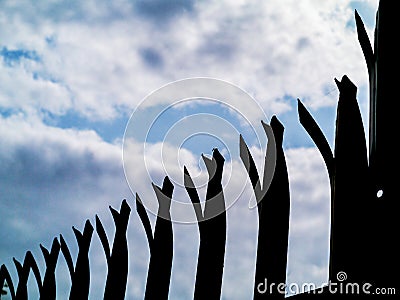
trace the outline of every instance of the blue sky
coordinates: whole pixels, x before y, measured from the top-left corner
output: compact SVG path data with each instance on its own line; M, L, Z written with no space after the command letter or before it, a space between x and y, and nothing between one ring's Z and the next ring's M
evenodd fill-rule
M244 184L246 173L237 155L239 136L241 132L260 166L263 154L252 133L252 129L262 132L258 109L248 110L244 115L256 125L250 130L240 114L247 106L233 97L234 110L213 102L189 102L185 105L172 106L154 123L147 140L138 137L131 139L132 155L122 155L125 129L132 114L140 106L142 114L135 114L139 121L144 120L170 100L162 98L146 103L148 96L169 83L187 78L201 77L222 80L240 88L256 101L268 119L276 114L285 127L284 147L286 151L292 196L288 282L313 282L318 285L326 281L329 237L329 191L327 175L320 156L297 120L296 99L300 98L314 116L333 147L336 102L339 95L333 80L346 74L358 87L359 104L365 121L368 109L368 82L367 71L355 31L354 8L359 11L372 41L377 0L343 0L193 1L92 1L1 1L0 6L0 193L0 263L5 263L16 277L12 257L22 260L26 250L32 250L43 271L40 243L49 248L52 239L62 233L75 254L76 248L71 226L82 228L85 221L98 214L112 237L113 225L108 206L119 207L123 198L134 208L134 191L147 199L156 199L149 188L151 180L159 185L167 173L179 183L183 177L183 164L187 165L200 185L205 179L205 170L199 158L201 153L211 154L212 147L225 145L227 195L237 199L228 211L228 239L222 299L247 299L251 297L255 259L257 219L256 211L247 209L253 193ZM189 299L193 293L198 237L196 224L176 224L175 229L175 253L171 291L171 299ZM143 229L133 208L129 228L130 268L127 299L142 299L144 290L148 258L148 249ZM94 234L91 253L92 275L91 298L101 298L107 264L98 239ZM68 289L69 279L65 274L65 263L60 255L58 275L60 299ZM140 166L145 159L147 168L138 167L134 174L135 182L127 183L123 165ZM176 196L184 201L186 195L177 189ZM213 131L219 133L213 136L198 133ZM172 124L175 131L165 137ZM184 122L188 116L197 122ZM161 149L164 166L160 166ZM214 118L209 123L205 114ZM197 120L194 114L203 114Z

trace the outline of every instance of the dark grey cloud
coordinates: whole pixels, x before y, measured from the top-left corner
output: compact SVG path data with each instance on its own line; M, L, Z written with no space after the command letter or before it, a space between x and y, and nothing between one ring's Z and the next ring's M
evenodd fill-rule
M224 33L221 33L216 35L210 36L204 39L203 45L199 48L199 57L202 57L204 59L211 58L220 64L229 63L236 53L237 46L235 38L231 37L227 37Z
M54 129L47 128L51 133L47 134L31 127L31 135L26 135L15 133L10 135L2 133L3 139L0 149L0 198L0 216L2 229L0 239L0 258L2 262L10 259L11 255L21 255L26 251L59 234L70 230L71 226L78 225L87 218L93 217L97 210L106 210L108 206L100 204L105 200L109 203L118 203L122 197L129 197L130 193L125 181L122 165L117 147L110 146L94 138L91 142L90 136L71 133L66 135ZM58 138L56 134L65 136Z
M164 60L162 56L156 49L148 47L149 48L143 48L139 50L140 57L141 57L145 65L153 69L153 68L158 69L158 68L162 68L164 64Z
M157 23L162 22L170 21L172 18L182 14L193 12L194 8L194 0L138 0L134 2L134 7L137 14L141 16L149 19Z
M12 157L7 160L2 159L2 168L0 172L1 175L17 182L21 182L25 185L29 185L41 190L43 185L47 188L56 188L63 184L67 183L72 186L77 184L84 179L93 180L109 174L114 175L118 173L120 166L116 160L113 165L107 164L102 165L100 161L94 157L95 155L89 148L81 153L73 153L72 149L66 148L66 145L55 143L49 143L40 145L30 144L20 145L12 149Z

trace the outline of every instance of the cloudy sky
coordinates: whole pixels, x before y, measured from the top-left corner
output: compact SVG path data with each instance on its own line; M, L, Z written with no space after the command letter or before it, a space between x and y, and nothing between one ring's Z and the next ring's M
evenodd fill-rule
M50 249L52 239L62 233L75 259L77 249L71 226L82 229L86 218L93 223L96 213L105 225L108 235L112 239L114 227L108 205L119 208L122 199L127 199L132 209L129 230L130 266L127 299L143 299L149 253L144 231L135 211L134 192L150 202L155 201L150 182L160 186L165 175L171 176L176 186L175 196L185 202L186 195L179 187L183 180L183 165L187 165L201 187L207 175L200 154L211 155L213 147L218 147L227 159L224 177L227 199L233 199L228 212L228 232L222 299L250 299L253 289L257 228L257 212L248 208L253 194L246 183L245 170L238 156L239 134L243 134L261 170L266 137L256 139L254 134L262 131L260 118L267 122L275 114L285 127L284 145L290 179L291 207L287 283L312 282L318 286L327 281L329 230L329 189L327 173L320 156L298 121L296 99L301 99L320 125L332 146L338 92L333 80L346 74L358 87L359 104L365 121L368 109L367 71L355 31L354 9L358 9L372 41L378 0L283 0L253 1L229 0L213 1L155 0L89 1L0 1L0 170L0 264L6 264L14 279L16 275L12 257L22 261L26 250L32 250L40 268L44 269L39 243ZM172 299L190 299L193 293L198 243L197 225L174 222L175 253L170 293ZM215 87L200 95L194 92L171 94L160 88L186 78L213 78L233 88L228 106L221 102ZM92 270L91 299L100 299L103 291L106 269L105 257L95 233L90 254ZM63 258L60 254L57 273L59 298L64 298L70 284ZM181 102L174 95L193 99ZM245 93L250 101L242 102Z

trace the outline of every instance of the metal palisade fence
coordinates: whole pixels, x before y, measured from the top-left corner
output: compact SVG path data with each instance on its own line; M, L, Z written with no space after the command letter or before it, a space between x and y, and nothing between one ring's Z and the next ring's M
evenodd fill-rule
M299 99L298 112L300 122L321 153L329 175L331 191L331 227L329 281L332 285L341 283L340 272L344 270L351 275L354 283L369 283L375 286L397 286L395 273L399 264L399 248L396 239L399 227L398 204L394 184L399 157L392 142L396 131L396 106L395 89L398 84L398 74L394 68L400 54L393 31L398 28L394 1L381 0L376 16L375 43L371 44L360 16L355 12L357 34L366 62L370 84L369 145L367 145L363 124L356 96L357 88L345 74L340 80L335 79L339 92L336 123L335 143L333 151L317 123ZM128 272L128 250L127 231L131 209L124 199L119 210L109 207L116 227L111 249L103 224L97 215L95 227L87 220L82 231L73 227L78 249L75 263L62 235L54 239L50 250L40 245L45 264L45 270L41 272L31 252L27 251L23 262L13 259L19 280L13 281L5 264L1 265L0 276L1 296L8 293L12 299L28 299L28 277L33 273L42 300L56 299L56 270L60 252L65 259L71 279L69 299L76 300L88 299L90 283L89 249L95 229L104 251L108 269L104 291L104 299L125 300ZM239 138L240 156L249 176L257 202L258 214L258 243L254 284L254 299L284 298L285 294L277 288L272 288L260 293L260 286L266 277L276 287L286 282L290 201L288 173L282 143L285 129L275 115L269 124L262 123L267 139L276 141L267 145L263 178L267 186L262 186L256 165L243 137ZM197 218L200 239L194 299L220 299L224 266L227 226L226 221L224 192L222 186L222 173L225 161L218 149L214 149L212 158L203 157L209 176L204 211L200 204L200 199L188 169L184 167L184 184ZM144 298L161 300L169 298L173 253L173 232L170 210L174 187L169 178L165 177L162 187L153 186L158 202L158 212L154 231L142 201L136 194L136 209L144 228L150 252L147 280ZM294 298L311 297L332 297L332 292L329 285L319 289L295 295ZM212 210L223 211L216 216L208 217ZM270 160L274 151L274 165ZM269 176L273 181L265 180Z

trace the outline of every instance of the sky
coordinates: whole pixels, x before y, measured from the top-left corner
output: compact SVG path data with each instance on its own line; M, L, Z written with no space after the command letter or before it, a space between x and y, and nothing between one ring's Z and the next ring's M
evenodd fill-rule
M143 299L149 252L144 230L135 210L135 192L152 204L156 199L150 183L161 185L165 175L172 178L175 186L174 197L184 204L189 201L182 188L183 165L187 165L204 199L206 170L200 154L211 155L213 147L218 147L226 159L223 182L226 189L228 228L222 299L248 299L252 298L257 238L257 210L249 209L254 197L238 154L240 133L248 144L260 171L266 144L260 120L267 122L275 115L285 125L284 146L289 174L291 201L287 283L313 283L318 287L326 282L328 269L330 209L328 176L320 155L298 121L297 98L303 102L319 124L332 147L338 95L334 80L346 74L358 87L358 98L366 133L368 129L368 81L367 70L355 30L354 9L360 13L372 42L378 0L348 0L186 1L140 0L88 1L0 1L0 8L0 263L6 265L15 279L16 275L12 257L22 261L27 250L31 250L43 273L44 265L39 244L49 248L54 237L63 235L75 259L77 248L71 226L81 229L88 218L94 226L95 214L101 219L111 240L115 229L108 206L119 209L122 200L126 198L132 209L128 231L130 262L127 299ZM174 225L174 257L170 291L170 299L190 299L193 294L199 239L197 225L181 216L189 214L176 211ZM92 277L90 299L101 299L106 275L106 260L98 238L94 233L90 253ZM60 254L57 271L58 295L61 300L68 292L70 283L64 259ZM30 278L32 293L36 290Z

